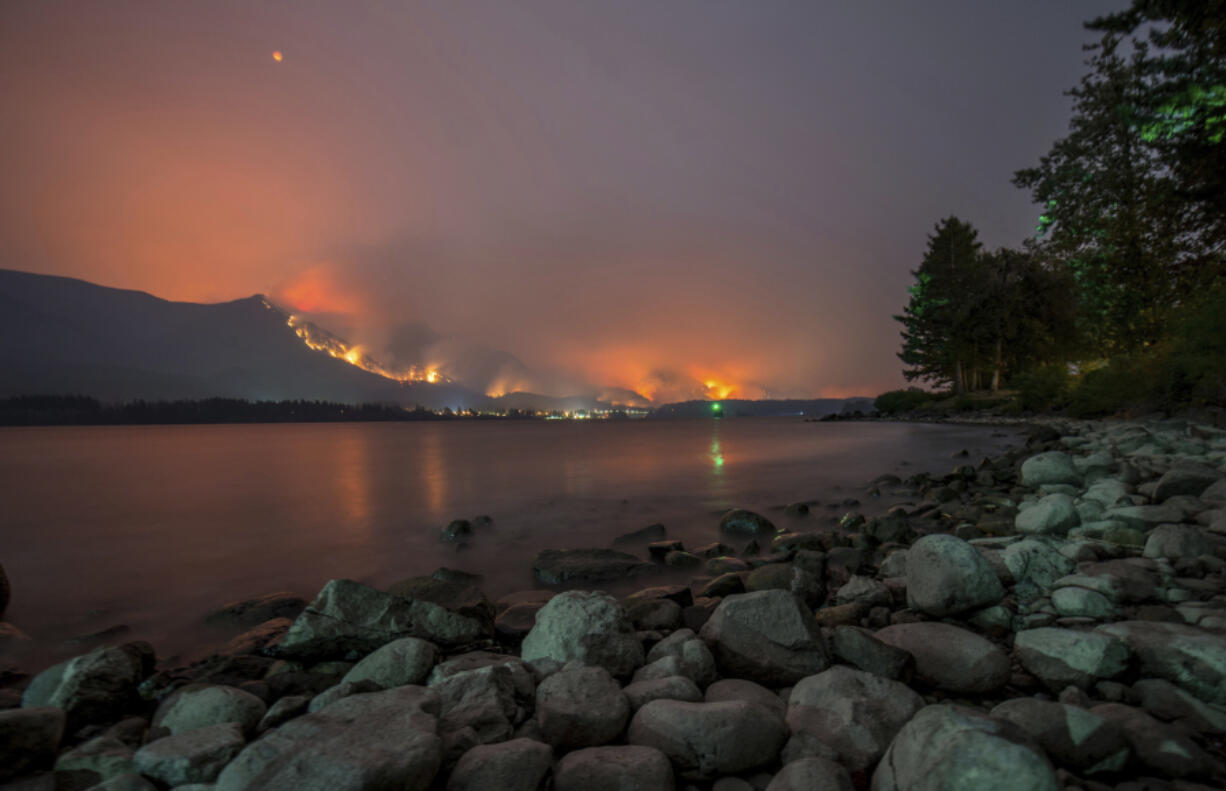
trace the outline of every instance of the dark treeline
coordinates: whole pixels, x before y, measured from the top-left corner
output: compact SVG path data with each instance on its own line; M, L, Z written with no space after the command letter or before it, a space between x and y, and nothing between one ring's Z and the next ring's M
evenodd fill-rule
M436 412L420 407L410 410L395 405L377 404L352 405L321 401L250 401L226 398L172 401L135 401L119 404L106 404L94 398L81 396L32 395L0 399L0 425L98 425L334 422L392 422L469 419L527 419L535 416L512 409L504 415L483 415L446 411Z
M1028 191L1041 209L1035 235L1018 249L983 250L972 224L954 216L941 220L930 237L901 316L905 377L957 395L1010 388L1019 392L1022 409L1069 407L1075 414L1101 414L1132 407L1169 409L1202 404L1226 405L1226 5L1220 0L1135 0L1127 10L1086 23L1101 38L1087 49L1088 75L1068 93L1074 105L1069 130L1035 166L1015 172L1013 184ZM911 404L924 397L919 393L892 394L893 402Z

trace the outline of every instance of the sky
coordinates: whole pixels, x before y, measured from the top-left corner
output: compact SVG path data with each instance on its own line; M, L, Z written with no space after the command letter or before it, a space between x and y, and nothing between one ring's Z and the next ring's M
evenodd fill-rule
M440 2L70 2L5 0L0 15L0 267L75 277L183 301L224 301L261 293L358 343L379 358L437 368L493 393L523 388L558 395L625 387L661 401L695 397L833 397L874 394L902 385L897 314L936 220L952 214L973 222L987 248L1018 244L1032 232L1038 211L1010 181L1012 171L1032 165L1068 127L1070 89L1083 73L1084 21L1127 4L1094 0L823 2L808 0L448 0Z

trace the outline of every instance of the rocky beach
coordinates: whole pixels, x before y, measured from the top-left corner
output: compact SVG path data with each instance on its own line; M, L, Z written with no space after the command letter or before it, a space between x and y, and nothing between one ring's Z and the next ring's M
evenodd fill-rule
M869 518L851 504L835 523L781 532L768 516L738 508L712 520L713 544L687 546L656 524L620 537L610 546L542 550L532 566L537 588L489 599L478 576L447 567L379 589L346 579L331 579L311 602L282 592L221 606L206 619L233 637L205 660L184 666L118 634L96 636L99 647L46 669L0 665L0 789L337 789L479 789L784 791L806 789L1211 789L1226 781L1226 430L1185 420L1053 422L1032 427L1025 446L939 475L881 475L855 497L899 503ZM498 526L474 520L444 527L439 540L475 541ZM0 624L6 654L24 638L15 626ZM0 571L0 618L10 595ZM801 515L816 504L797 502L787 512Z

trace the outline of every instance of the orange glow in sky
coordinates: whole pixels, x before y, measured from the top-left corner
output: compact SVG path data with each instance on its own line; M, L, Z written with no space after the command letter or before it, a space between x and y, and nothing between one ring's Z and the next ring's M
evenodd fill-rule
M279 51L273 51L272 56L273 60L279 63L283 61L283 54Z

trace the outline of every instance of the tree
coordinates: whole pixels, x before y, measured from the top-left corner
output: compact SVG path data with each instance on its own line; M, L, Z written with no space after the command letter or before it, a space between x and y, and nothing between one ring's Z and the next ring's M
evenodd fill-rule
M919 268L911 273L915 278L915 284L909 288L910 299L902 314L893 318L903 324L903 349L898 355L907 367L903 374L908 381L921 380L940 386L949 384L959 393L968 389L968 364L974 355L974 341L970 328L970 306L964 298L965 290L975 282L981 243L977 240L978 233L970 224L951 216L937 223Z

